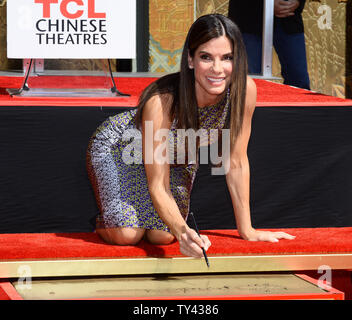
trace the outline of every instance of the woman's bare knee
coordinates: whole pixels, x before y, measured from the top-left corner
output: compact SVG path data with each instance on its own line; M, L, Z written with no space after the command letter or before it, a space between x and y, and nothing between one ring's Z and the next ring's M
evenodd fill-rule
M140 228L120 227L116 228L106 228L98 229L96 230L99 236L106 242L110 244L119 245L135 245L142 239L145 232L145 230Z
M153 244L160 245L164 245L172 243L175 239L175 237L170 233L165 231L159 230L147 230L146 233L146 237L149 242Z

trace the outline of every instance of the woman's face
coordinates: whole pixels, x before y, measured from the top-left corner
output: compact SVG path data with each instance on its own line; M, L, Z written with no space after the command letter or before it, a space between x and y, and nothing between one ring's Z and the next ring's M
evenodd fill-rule
M194 69L196 96L199 108L209 105L217 103L221 97L221 94L225 91L231 80L231 76L233 69L233 49L230 41L225 35L220 37L211 39L211 40L199 46L195 52L194 57L188 57L189 68Z

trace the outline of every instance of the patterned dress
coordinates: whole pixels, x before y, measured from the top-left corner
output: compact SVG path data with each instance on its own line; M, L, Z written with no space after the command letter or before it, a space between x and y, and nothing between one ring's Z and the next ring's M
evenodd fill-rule
M118 114L109 118L101 124L91 138L87 152L87 168L89 177L93 187L100 212L96 220L96 228L133 227L169 231L165 223L161 220L153 206L148 189L147 181L142 158L142 146L141 133L136 129L135 116L137 109L133 109ZM170 188L181 213L186 221L189 211L191 190L198 166L193 160L180 165L177 160L179 156L178 142L180 141L177 130L173 124L168 133L173 137L173 152L178 152L173 156L174 161L170 161ZM225 124L229 108L229 99L228 94L225 99L218 104L198 109L199 123L201 129L217 129L221 130Z

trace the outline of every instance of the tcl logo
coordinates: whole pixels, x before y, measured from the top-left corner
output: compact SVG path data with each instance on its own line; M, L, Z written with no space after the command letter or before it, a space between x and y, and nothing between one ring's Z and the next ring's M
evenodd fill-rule
M60 0L62 1L56 0L33 0L37 4L42 4L43 8L43 18L51 18L51 5L59 5L61 14L65 17L69 19L75 19L79 18L83 15L86 10L88 14L88 18L106 18L106 13L99 13L95 12L95 0L87 0L87 8L82 0ZM74 5L74 9L73 11L71 5L71 12L68 11L68 6L73 3Z

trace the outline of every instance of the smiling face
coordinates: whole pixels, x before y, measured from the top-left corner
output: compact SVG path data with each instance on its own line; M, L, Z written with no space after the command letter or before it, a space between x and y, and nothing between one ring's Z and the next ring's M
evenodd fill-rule
M196 95L198 106L201 107L217 103L221 99L222 95L230 82L233 69L233 48L229 39L225 36L219 36L221 37L214 38L199 46L195 52L193 57L188 56L188 63L190 68L194 70Z

